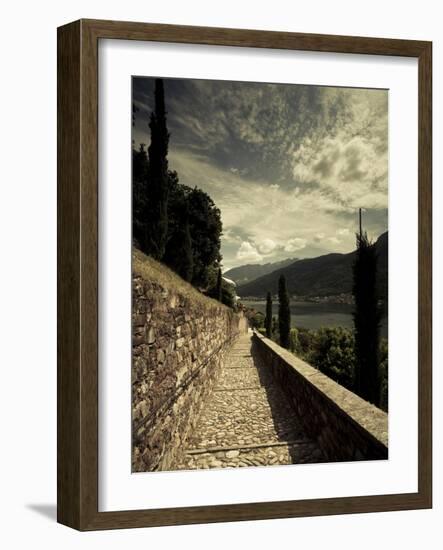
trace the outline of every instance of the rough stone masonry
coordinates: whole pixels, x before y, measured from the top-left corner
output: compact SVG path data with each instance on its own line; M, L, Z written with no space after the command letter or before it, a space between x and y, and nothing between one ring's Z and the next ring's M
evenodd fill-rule
M133 452L132 472L167 470L180 460L187 439L195 426L201 406L210 390L220 368L226 351L239 333L248 331L246 318L214 300L205 297L163 266L138 253L133 258L132 314L133 318L132 415Z
M315 368L256 332L253 339L256 353L265 364L276 382L283 390L297 416L306 435L318 444L328 461L383 460L388 458L388 414L338 384Z

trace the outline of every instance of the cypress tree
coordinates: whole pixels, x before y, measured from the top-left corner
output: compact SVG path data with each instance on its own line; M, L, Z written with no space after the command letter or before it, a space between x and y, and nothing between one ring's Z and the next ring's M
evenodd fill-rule
M266 336L269 338L273 337L272 336L272 300L271 293L267 291L266 306L266 313L265 322Z
M217 279L216 284L214 298L221 302L222 300L222 273L220 268L219 267L217 274Z
M151 141L148 151L149 162L148 173L148 183L147 188L148 198L145 218L146 222L144 239L142 244L144 252L159 260L164 257L168 228L168 214L167 210L169 189L168 178L168 163L167 156L168 152L169 136L167 129L163 79L155 79L155 108L151 115L149 126L151 131Z
M353 268L353 291L355 306L353 315L354 321L356 365L355 376L355 391L364 399L378 406L379 400L379 349L381 313L379 307L376 287L377 275L377 254L375 245L369 241L366 233L361 232L356 235L357 245L356 256Z
M279 278L278 285L279 307L279 313L278 317L280 341L281 346L287 349L289 348L290 338L290 308L289 297L286 286L286 281L283 273Z
M275 339L275 336L277 332L277 320L275 316L273 316L272 319L272 335Z
M144 243L146 227L147 190L148 159L147 152L145 148L145 144L140 144L139 150L132 149L132 180L133 184L132 191L132 201L133 209L132 213L133 223L133 238L134 242L138 248L142 248Z

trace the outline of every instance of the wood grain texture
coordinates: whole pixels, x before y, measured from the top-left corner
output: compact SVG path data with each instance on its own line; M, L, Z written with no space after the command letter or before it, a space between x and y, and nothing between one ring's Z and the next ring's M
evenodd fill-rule
M58 304L57 321L58 326L57 405L58 410L57 435L57 509L58 521L73 526L79 526L79 512L81 504L80 483L80 428L79 424L81 403L80 394L80 354L79 341L80 319L80 216L80 88L80 23L78 22L58 31L58 95L57 116L58 132L57 171L58 185L57 248L58 260L57 283Z
M146 23L91 20L82 20L83 24L87 26L94 35L100 38L199 44L261 48L282 49L325 52L402 56L411 57L419 57L427 42L393 39L313 34L222 28L152 24Z
M430 42L230 29L223 29L110 21L82 20L58 28L58 521L79 530L105 529L338 514L428 508L432 506L432 452L431 293L432 239L431 224L432 98L431 93L432 51ZM418 493L277 502L111 512L98 512L98 181L98 41L103 38L311 51L416 57L419 61L419 328L418 388L419 394L419 488Z
M81 135L80 150L81 156L80 181L80 255L81 293L80 297L81 317L80 341L81 357L81 416L80 420L81 466L80 470L82 494L80 513L80 523L82 527L97 513L98 507L98 59L97 40L93 37L87 25L81 24L81 81L80 85L81 103Z
M419 240L418 261L419 265L418 314L419 337L418 342L418 398L419 407L418 416L419 492L432 508L432 46L429 42L422 52L419 59L419 125L418 194Z

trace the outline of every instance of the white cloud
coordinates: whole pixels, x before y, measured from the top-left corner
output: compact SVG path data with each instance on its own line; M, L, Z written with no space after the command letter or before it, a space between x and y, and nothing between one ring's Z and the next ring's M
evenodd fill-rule
M252 244L247 241L243 241L241 245L237 252L236 257L239 260L246 262L260 262L263 258Z
M330 189L312 186L302 188L298 186L291 191L283 188L272 188L270 183L254 181L229 171L220 169L211 164L208 159L179 150L171 149L169 163L171 169L177 170L181 182L187 185L200 187L210 195L221 212L223 225L222 248L224 265L237 265L241 262L249 262L274 261L301 250L307 251L311 245L315 246L321 241L325 245L322 250L331 249L338 252L348 252L354 248L354 240L351 233L340 235L340 240L326 241L329 236L338 235L338 231L344 228L340 214L355 214L357 224L357 210L338 201ZM317 248L314 253L319 254Z
M307 153L307 148L302 145L293 157L293 174L295 179L306 185L314 184L334 195L335 201L345 208L356 209L360 207L373 208L387 208L388 163L387 158L387 151L380 153L377 149L377 144L361 137L350 137L344 131L332 138L328 137L320 140L314 148L310 147Z
M235 234L231 228L225 228L223 232L223 240L229 243L238 243L242 241L241 237Z
M336 237L330 237L327 239L330 243L335 244L339 244L341 241Z
M288 241L284 247L284 250L291 253L294 252L301 250L305 248L307 243L306 239L300 238L293 238Z
M169 168L177 171L181 182L191 187L197 186L207 192L221 211L223 224L222 247L224 265L239 263L239 255L245 261L272 261L286 257L294 252L301 257L321 254L328 251L347 252L355 247L353 220L358 225L358 207L381 211L373 215L373 231L386 229L384 214L387 205L388 157L388 95L386 91L323 87L224 82L201 80L178 80L166 84L166 93L170 139ZM133 130L134 143L150 143L146 112L140 112ZM152 98L141 85L136 99L147 112Z
M269 254L273 251L274 251L277 246L277 244L271 239L265 239L259 243L258 244L258 250L263 254Z
M306 135L292 150L292 172L295 179L306 186L315 185L334 196L334 200L345 208L354 210L360 207L375 209L387 208L388 196L387 192L388 180L388 147L387 143L388 131L387 93L382 91L348 90L344 96L343 116L337 120L335 126L328 131L318 130L316 134ZM332 90L323 97L323 102L335 101L341 92Z

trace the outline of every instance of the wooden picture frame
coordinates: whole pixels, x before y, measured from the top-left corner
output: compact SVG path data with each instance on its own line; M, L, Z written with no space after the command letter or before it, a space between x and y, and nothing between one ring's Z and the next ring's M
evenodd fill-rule
M431 218L432 182L432 46L431 42L372 38L321 35L92 20L80 20L58 28L58 481L58 522L80 530L90 530L233 521L430 508L432 504L432 383L431 362L432 304L432 222ZM419 273L418 442L418 489L416 493L303 500L109 512L98 512L98 199L98 43L100 39L116 39L311 51L418 58L419 118L418 212L419 216Z

